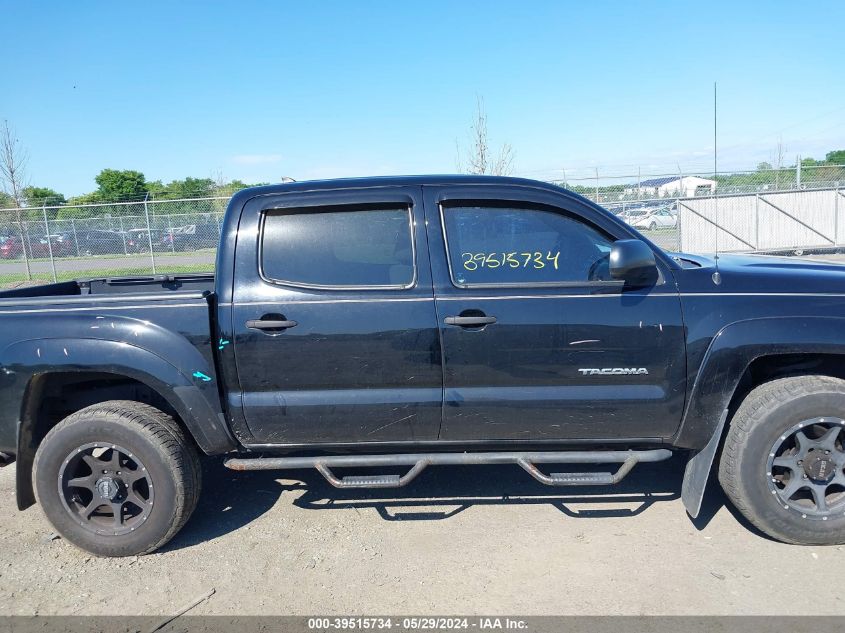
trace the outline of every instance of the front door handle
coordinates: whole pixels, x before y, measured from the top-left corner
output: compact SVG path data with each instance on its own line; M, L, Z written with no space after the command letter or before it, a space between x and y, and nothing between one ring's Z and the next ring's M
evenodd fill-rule
M495 323L497 321L496 317L490 316L450 316L445 318L445 323L448 325L453 325L463 327L478 327Z
M263 330L281 330L291 328L298 325L297 321L291 320L280 320L260 319L258 320L248 320L246 323L247 328Z

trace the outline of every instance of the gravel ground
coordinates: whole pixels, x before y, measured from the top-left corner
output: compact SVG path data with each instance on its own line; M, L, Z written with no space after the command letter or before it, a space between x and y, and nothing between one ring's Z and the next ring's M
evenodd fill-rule
M845 593L841 588L845 547L797 547L772 542L754 531L724 505L724 497L714 485L707 497L702 518L694 524L685 514L679 498L683 460L641 465L615 489L549 489L538 484L516 466L429 469L410 487L396 491L341 491L331 488L316 472L232 473L217 458L206 462L205 489L197 511L182 532L161 552L140 558L97 559L56 538L37 506L19 514L14 506L14 467L0 470L0 614L86 614L167 615L215 589L215 593L192 610L191 614L523 614L808 614L845 615Z

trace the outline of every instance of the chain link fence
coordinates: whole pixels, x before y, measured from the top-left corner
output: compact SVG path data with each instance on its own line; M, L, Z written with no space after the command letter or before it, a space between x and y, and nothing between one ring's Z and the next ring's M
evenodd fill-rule
M29 208L0 210L0 288L74 279L175 273L212 272L224 213L228 197L73 206Z
M777 251L831 249L845 245L845 221L840 221L840 212L845 211L845 166L822 165L717 174L696 173L604 175L595 170L593 178L565 173L565 179L547 179L595 200L667 250L699 251ZM0 210L0 288L75 279L213 271L222 220L229 196L172 200L147 200L104 204L31 207Z

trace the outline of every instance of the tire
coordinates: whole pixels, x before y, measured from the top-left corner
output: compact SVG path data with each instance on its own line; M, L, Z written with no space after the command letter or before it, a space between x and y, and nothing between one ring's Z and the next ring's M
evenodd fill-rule
M37 450L34 465L36 496L47 518L61 536L78 547L98 556L127 556L151 553L165 544L181 529L195 509L201 488L201 467L197 450L172 417L149 405L132 401L109 401L85 408L67 417L49 431Z
M719 467L719 480L726 494L738 510L755 526L770 537L786 543L812 545L845 544L845 419L845 380L826 376L798 376L773 380L752 390L742 402L732 419L725 440Z
M649 230L651 231L655 231L658 228L656 223L654 222L652 222L649 226Z

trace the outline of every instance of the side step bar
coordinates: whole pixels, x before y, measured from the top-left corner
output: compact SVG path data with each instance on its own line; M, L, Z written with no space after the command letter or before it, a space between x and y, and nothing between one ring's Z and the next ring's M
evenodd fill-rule
M609 485L619 483L639 462L659 462L667 459L673 454L667 448L637 451L599 451L432 453L379 455L341 455L335 456L232 458L225 461L225 467L238 471L316 468L329 483L338 488L398 488L406 485L414 479L428 466L447 465L518 464L539 482L550 486ZM544 463L562 464L607 463L622 463L616 472L574 473L553 473L546 475L535 465ZM380 466L412 466L405 475L344 476L339 478L333 473L332 468L358 467L375 467Z

